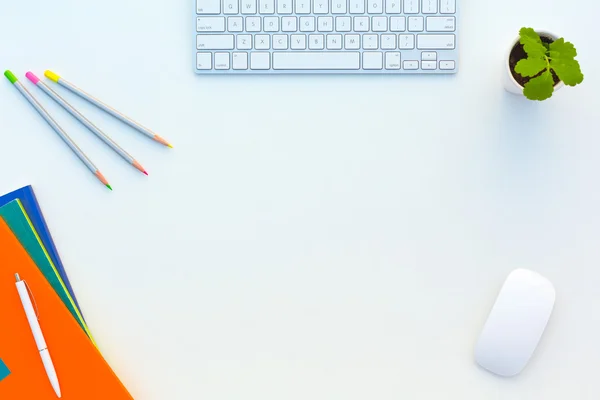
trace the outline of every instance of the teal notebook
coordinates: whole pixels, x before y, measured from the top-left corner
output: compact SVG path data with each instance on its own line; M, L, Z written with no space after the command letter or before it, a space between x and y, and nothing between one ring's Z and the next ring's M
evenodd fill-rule
M0 382L10 374L10 370L8 368L0 358Z

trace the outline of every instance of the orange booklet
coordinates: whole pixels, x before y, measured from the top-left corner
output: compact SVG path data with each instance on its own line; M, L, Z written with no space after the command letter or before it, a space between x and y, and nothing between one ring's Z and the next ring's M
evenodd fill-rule
M6 378L0 381L0 399L13 400L52 400L57 399L45 371L15 285L16 281L15 276L16 272L27 283L39 312L39 322L55 367L64 400L129 400L133 398L77 322L3 220L0 217L0 357L11 372Z

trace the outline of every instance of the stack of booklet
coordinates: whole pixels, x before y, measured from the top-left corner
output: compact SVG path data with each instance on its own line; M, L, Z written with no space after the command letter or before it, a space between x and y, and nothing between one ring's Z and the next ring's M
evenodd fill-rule
M44 400L57 398L79 400L125 400L133 398L101 354L86 323L31 185L0 197L0 399ZM36 321L31 322L17 285L17 280L24 284L35 310ZM48 362L40 355L49 352L55 375L51 380L47 366ZM39 348L41 341L32 325L38 326L47 350ZM58 383L60 391L56 389Z

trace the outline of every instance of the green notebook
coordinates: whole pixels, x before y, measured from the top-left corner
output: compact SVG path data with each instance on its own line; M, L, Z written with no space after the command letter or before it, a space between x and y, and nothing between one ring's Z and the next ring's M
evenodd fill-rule
M70 312L93 342L91 334L79 311L66 288L41 241L19 199L9 202L0 208L0 216L10 228L15 236L58 295Z

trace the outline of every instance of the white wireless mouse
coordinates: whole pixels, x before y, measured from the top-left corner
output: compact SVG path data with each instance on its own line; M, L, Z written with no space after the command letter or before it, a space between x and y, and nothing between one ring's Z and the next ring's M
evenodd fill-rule
M504 377L510 377L518 375L525 368L532 356L545 330L553 310L555 301L555 290L551 282L537 273L519 268L511 273L504 284L499 294L476 345L475 350L475 358L478 365L492 373Z

